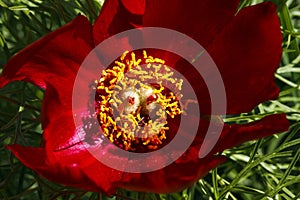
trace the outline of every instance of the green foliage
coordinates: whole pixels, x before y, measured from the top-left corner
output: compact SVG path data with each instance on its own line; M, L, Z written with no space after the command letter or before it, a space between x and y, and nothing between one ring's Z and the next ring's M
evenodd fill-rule
M222 152L228 158L228 162L213 170L207 176L200 180L191 187L179 193L160 195L149 193L140 193L127 191L119 189L115 197L109 198L100 193L93 193L58 185L42 178L22 165L10 152L5 149L5 145L16 143L24 145L38 146L41 141L41 128L40 109L43 97L43 91L31 84L20 82L13 83L0 90L0 199L10 200L15 199L48 199L69 200L74 199L133 200L137 199L154 200L165 200L234 199L256 200L263 199L300 199L300 114L299 110L300 102L300 55L299 51L300 25L300 0L273 0L278 6L278 14L281 21L283 37L283 54L281 66L277 71L275 76L281 91L279 99L259 105L253 112L225 119L227 123L250 121L261 118L267 114L285 112L292 125L289 132L256 141L248 142L238 147ZM11 57L26 46L44 35L70 21L79 13L87 16L91 22L95 20L101 8L101 2L93 0L0 0L0 64L2 68ZM262 2L262 0L243 0L239 7L243 7Z

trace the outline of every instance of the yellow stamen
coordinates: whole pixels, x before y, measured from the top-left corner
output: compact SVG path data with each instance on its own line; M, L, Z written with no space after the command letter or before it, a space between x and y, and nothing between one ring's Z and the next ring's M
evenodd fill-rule
M174 74L169 67L166 66L164 60L148 55L146 49L143 52L143 58L137 58L134 52L125 51L120 58L114 62L115 66L107 69L102 72L102 76L98 82L97 89L101 95L101 101L97 112L99 121L104 133L112 143L122 144L122 148L126 150L135 151L137 144L146 147L150 150L158 149L159 147L167 137L167 132L169 129L167 120L167 116L173 118L183 112L174 93L167 90L162 84L164 81L168 81L176 86L178 92L182 89L183 79L173 78ZM153 100L150 100L150 103L155 103L150 106L154 107L161 106L155 113L155 120L145 118L148 114L148 100L146 99L149 94L154 95ZM138 95L136 96L129 96L130 104L126 98L122 97L123 91L127 91L129 95ZM158 87L145 84L142 81L153 83L157 83ZM119 111L119 116L113 117L113 111ZM140 64L145 62L146 68ZM128 110L128 106L134 106ZM136 80L137 76L140 80ZM144 136L141 138L136 136ZM179 97L181 96L176 93Z

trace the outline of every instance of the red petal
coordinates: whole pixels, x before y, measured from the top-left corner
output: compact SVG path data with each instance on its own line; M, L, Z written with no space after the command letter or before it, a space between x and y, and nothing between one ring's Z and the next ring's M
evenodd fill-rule
M162 27L172 29L186 34L191 37L197 41L205 48L214 38L232 19L237 10L239 0L230 0L226 1L222 0L191 0L187 1L177 0L150 0L146 2L146 6L144 18L144 26Z
M53 83L53 85L62 78L71 82L75 76L79 66L91 49L93 43L92 38L91 26L87 19L83 16L79 16L68 24L44 37L26 48L13 57L6 65L0 78L0 87L3 87L10 82L16 80L24 80L29 81L45 89L47 83Z
M123 184L121 187L131 190L136 191L148 192L161 193L166 193L177 192L182 190L192 185L200 178L204 176L212 169L226 161L226 158L221 156L210 156L203 159L196 159L186 158L186 156L182 156L179 160L164 168L153 172L138 174L131 174L125 173L123 178L128 178L130 181ZM183 162L184 160L188 160L187 162ZM198 152L194 152L198 154Z
M43 138L48 149L51 151L62 149L74 145L82 140L76 132L73 116L72 107L72 89L73 85L68 83L67 79L65 82L57 82L56 87L61 87L58 90L49 85L46 89L42 108L42 127L44 131ZM63 84L66 83L66 85Z
M225 157L219 156L210 155L202 159L199 159L199 149L209 124L209 121L205 120L201 120L199 123L198 134L196 137L194 142L188 149L181 157L171 164L161 169L152 172L136 174L130 173L124 173L123 177L128 180L123 180L124 184L123 182L120 186L131 190L148 192L163 193L177 192L186 188L190 186L194 183L200 178L204 176L212 169L226 161ZM188 128L183 130L184 133L181 132L181 141L191 140L193 136L190 132L191 132ZM166 162L166 158L162 156L161 157L157 157L153 158L148 162L153 162L161 164ZM192 119L189 121L191 126L195 126L195 121L199 121L199 117L198 119L193 116L187 116ZM178 151L179 152L184 151L179 143L178 148L174 149L170 155ZM171 127L178 126L178 124L170 124Z
M208 50L218 67L223 78L226 90L227 98L227 113L232 114L251 111L254 107L260 103L271 99L275 99L278 95L279 91L274 82L274 73L280 62L281 56L281 34L279 21L276 12L276 8L274 4L270 2L266 2L255 6L244 8L214 41Z
M227 125L225 124L219 140L216 144L212 140L211 144L215 146L212 151L203 158L199 160L199 148L202 142L204 133L206 132L209 122L205 120L201 120L200 128L198 133L199 139L198 136L187 152L175 162L163 169L148 173L136 174L124 173L123 177L128 179L129 181L120 186L128 189L138 191L143 191L159 193L177 192L191 185L200 178L207 174L209 171L225 161L225 157L217 157L212 155L212 154L223 151L225 149L233 147L247 141L269 136L273 134L288 130L289 124L284 114L279 115L271 115L259 121L244 125ZM216 127L219 123L213 122Z
M93 34L94 32L94 40L96 45L97 45L107 38L116 34L142 25L142 19L144 11L145 4L145 0L136 0L132 1L126 0L106 0L102 7L101 12L94 25Z
M52 181L59 183L76 187L81 180L83 184L84 183L89 183L85 186L90 189L92 184L83 174L80 170L76 163L69 163L69 165L65 165L61 163L49 163L47 159L45 150L46 149L42 148L22 147L22 146L16 144L14 145L7 146L8 149L12 151L17 158L27 167L31 169L40 175Z
M44 148L23 147L19 145L11 145L6 147L14 153L14 154L24 165L33 170L40 175L50 180L58 183L91 191L103 192L108 195L114 194L116 189L116 185L115 183L120 181L122 176L122 172L117 171L106 166L97 160L86 150L81 145L77 145L77 147L66 151L52 152L53 156L56 158L49 160Z
M73 86L77 71L85 58L92 48L92 27L86 18L82 16L78 16L77 18L67 25L46 36L25 49L10 60L4 70L1 80L2 86L12 80L28 80L46 89L42 112L42 123L44 131L44 138L48 147L50 146L54 149L58 149L79 141L75 129L72 112L72 96Z
M289 130L289 123L287 119L285 114L278 114L272 115L266 117L261 120L247 124L243 125L229 125L225 124L223 131L218 141L213 150L213 153L222 151L225 149L231 148L235 146L239 145L247 141L254 140L273 135L274 134L283 132Z
M48 147L52 147L52 150L62 148L80 141L75 131L72 112L72 94L74 81L78 70L81 64L92 48L93 43L92 36L92 27L86 18L82 16L78 16L72 22L53 32L26 48L11 59L7 64L0 79L0 87L14 80L26 80L46 89L42 112L42 123L44 131L44 138Z
M122 4L131 14L138 15L143 15L145 10L145 0L121 0Z

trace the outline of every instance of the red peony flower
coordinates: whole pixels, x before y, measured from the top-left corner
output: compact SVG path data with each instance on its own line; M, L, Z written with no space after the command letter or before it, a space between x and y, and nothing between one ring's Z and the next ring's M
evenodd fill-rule
M261 102L277 98L279 91L274 82L274 74L281 58L281 34L275 6L269 2L245 8L237 14L238 0L194 0L188 1L178 0L152 1L130 0L106 0L99 16L93 27L84 16L79 16L71 22L29 46L9 60L0 78L0 88L15 80L28 81L46 90L42 108L43 145L39 147L25 147L15 144L7 146L22 163L39 174L55 182L92 191L101 191L107 194L113 194L118 188L159 193L167 193L182 190L192 184L226 159L216 153L248 141L264 137L288 130L289 124L284 114L274 114L255 122L241 125L224 124L216 117L207 116L222 114L212 112L209 92L202 77L187 61L172 53L156 49L132 50L130 40L123 40L114 49L127 47L129 51L120 56L102 72L86 72L85 77L78 77L81 65L96 46L115 34L135 28L148 27L162 27L177 31L189 36L203 46L217 66L223 80L226 92L227 107L226 114L238 114L250 111ZM181 141L193 139L188 149L173 162L168 163L165 157L158 155L148 158L144 163L156 165L165 164L162 168L142 173L135 173L125 168L136 158L123 157L116 153L115 145L136 155L151 153L171 143L180 127L180 119L186 115L190 120L186 123L190 127L198 127L195 138L186 130L181 130ZM145 72L139 66L147 63L151 69L163 70L151 76L157 75L156 80L163 80L168 70L177 70L186 80L167 77L177 83L183 81L182 93L189 93L184 86L187 80L195 92L197 102L182 106L169 88L156 83L145 85L122 78L133 69L131 78ZM75 122L78 116L74 116L74 84L79 78L88 85L90 80L84 80L92 73L98 73L99 79L91 88L83 87L85 91L94 90L95 115L85 112L90 109L87 103L91 97L77 94L82 107L75 111L82 122L80 127ZM206 148L203 142L210 125L222 130L219 140L212 146L204 157L199 156L200 149ZM121 125L133 127L136 120L136 127L147 127L151 124L147 137L137 138L134 130L125 129ZM115 161L117 166L125 163L123 171L116 166L109 166L99 161L98 154ZM112 108L116 104L115 109L122 105L120 119L115 117ZM166 110L166 114L156 114L150 118L152 110L158 112L160 107ZM102 59L114 52L102 52L99 60L94 62L101 64ZM139 90L123 85L127 84L139 85ZM171 159L173 153L182 151L180 146L168 155ZM92 123L87 116L94 117L99 124ZM203 63L204 68L209 73L211 69ZM101 142L107 137L110 143ZM119 97L111 93L118 91ZM196 115L199 110L198 105L202 114ZM123 84L117 86L118 81ZM212 83L215 77L211 76ZM101 129L103 134L98 134Z

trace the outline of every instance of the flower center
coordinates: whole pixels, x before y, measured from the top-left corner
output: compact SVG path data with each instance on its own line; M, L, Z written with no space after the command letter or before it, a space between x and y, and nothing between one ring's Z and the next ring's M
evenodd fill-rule
M96 94L96 109L97 117L104 134L110 141L124 150L136 152L147 152L155 150L162 147L168 143L174 136L173 132L170 128L170 120L176 120L183 112L179 102L182 97L180 91L184 80L174 77L170 68L164 64L164 60L147 55L146 49L143 53L140 57L133 52L124 51L123 55L105 70L103 70L101 78L98 82ZM165 85L174 84L177 91L172 91Z

